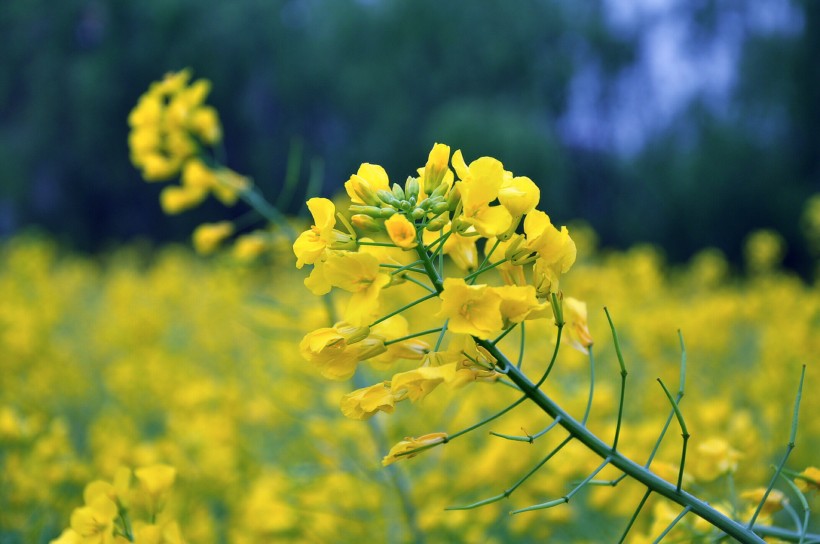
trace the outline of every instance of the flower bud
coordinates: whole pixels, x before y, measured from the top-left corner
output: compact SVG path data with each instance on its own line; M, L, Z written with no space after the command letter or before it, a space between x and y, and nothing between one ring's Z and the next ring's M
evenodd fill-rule
M448 145L436 143L433 147L429 155L424 171L424 185L425 193L430 194L440 186L448 168L450 149Z
M353 204L349 206L349 211L355 214L360 215L364 215L375 218L381 217L382 212L382 208L375 206L366 206Z
M406 200L406 198L405 193L401 186L396 183L394 183L392 187L392 191L393 195L398 201L402 201Z
M425 230L432 231L439 231L446 226L450 219L445 215L441 215L430 221L427 225Z
M407 200L415 200L419 197L420 186L417 178L412 177L408 177L406 181L404 192Z
M374 231L379 229L379 224L371 215L361 214L356 214L351 216L350 220L353 226L361 230L365 230Z
M381 201L391 207L398 208L400 204L401 199L397 199L392 192L385 190L379 190L376 194Z

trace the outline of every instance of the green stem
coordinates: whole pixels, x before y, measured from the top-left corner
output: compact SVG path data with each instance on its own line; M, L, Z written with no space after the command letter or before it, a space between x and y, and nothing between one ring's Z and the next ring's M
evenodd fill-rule
M642 510L642 509L652 492L652 489L647 489L635 511L631 517L627 525L618 542L618 544L622 544L625 540L634 523Z
M404 311L425 301L438 296L438 292L433 292L420 298L413 302L407 304L389 313L370 324L371 328L380 323Z
M680 492L684 470L688 440L690 436L687 429L683 415L674 399L668 389L660 378L657 379L672 406L681 428L683 440L682 452L677 483L677 491Z
M440 331L443 328L439 327L415 333L409 334L405 336L386 341L384 342L384 346L387 346L406 340Z
M239 193L240 197L249 205L269 221L277 225L284 230L289 239L295 240L297 235L293 228L282 213L275 207L268 202L255 188L252 187Z
M687 506L677 517L672 520L672 521L666 528L653 542L653 544L659 544L663 539L674 527L690 510L690 507Z

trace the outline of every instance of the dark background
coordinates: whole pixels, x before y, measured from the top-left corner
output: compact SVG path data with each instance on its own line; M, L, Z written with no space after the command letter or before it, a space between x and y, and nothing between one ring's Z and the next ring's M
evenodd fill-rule
M740 258L744 238L755 228L776 228L788 241L787 265L806 272L811 264L799 226L805 198L820 190L820 2L778 0L732 1L652 0L443 2L439 0L287 0L177 1L4 0L0 12L0 237L37 224L70 248L94 252L137 237L161 242L186 239L196 223L242 212L220 210L216 203L178 217L163 217L156 200L162 184L145 184L128 161L126 116L142 92L167 71L189 67L214 83L210 102L221 112L229 166L252 176L266 194L275 196L284 177L289 148L302 145L303 177L312 158L324 160L324 195L333 194L362 161L383 164L394 181L402 181L423 163L436 140L463 149L467 162L485 153L496 157L517 174L530 176L542 187L542 207L558 224L581 217L596 229L604 246L622 247L641 240L660 244L671 261L683 260L706 245L721 248L733 261ZM298 193L288 204L293 212L302 204Z

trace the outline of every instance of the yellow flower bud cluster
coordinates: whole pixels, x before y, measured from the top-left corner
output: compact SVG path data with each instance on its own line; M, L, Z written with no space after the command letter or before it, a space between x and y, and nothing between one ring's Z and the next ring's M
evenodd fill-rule
M116 471L112 481L96 480L86 485L83 495L84 505L73 510L70 519L70 524L52 544L123 544L129 542L142 542L156 544L185 544L177 521L166 515L165 504L176 477L176 468L160 464L137 468L133 473L138 483L132 486L132 470L122 467ZM142 519L135 519L135 512Z
M497 158L481 157L468 164L459 149L451 155L449 146L437 142L430 152L427 162L402 184L392 183L382 166L364 162L345 184L348 214L337 213L336 205L328 199L312 198L307 202L314 222L293 244L298 269L307 264L313 267L304 284L316 295L325 295L335 288L350 294L341 324L309 333L302 341L301 352L326 378L349 379L362 361L369 361L379 368L391 368L401 359L419 360L421 365L344 396L341 405L343 413L352 419L366 419L379 412L391 413L402 400L418 401L442 384L455 388L477 381L496 381L495 359L478 344L528 320L553 317L563 325L558 288L560 276L569 270L576 258L576 247L566 227L556 228L547 214L536 209L541 193L532 179L511 174ZM593 342L586 325L586 309L581 301L567 299L573 344L584 352ZM401 313L421 303L427 303L425 315L442 324L439 328L411 334ZM424 288L428 294L404 307L390 311L409 289ZM439 333L435 348L417 339L421 335ZM444 267L444 256L448 256L455 267ZM479 248L483 249L485 260L479 261Z

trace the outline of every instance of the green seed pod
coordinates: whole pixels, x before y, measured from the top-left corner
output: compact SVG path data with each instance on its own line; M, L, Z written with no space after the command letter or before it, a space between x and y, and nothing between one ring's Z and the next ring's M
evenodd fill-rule
M425 210L421 209L423 208L418 208L413 209L411 213L411 217L415 220L418 220L423 218L426 214Z
M439 231L447 225L449 218L445 215L441 215L432 220L427 224L426 229L430 231Z

